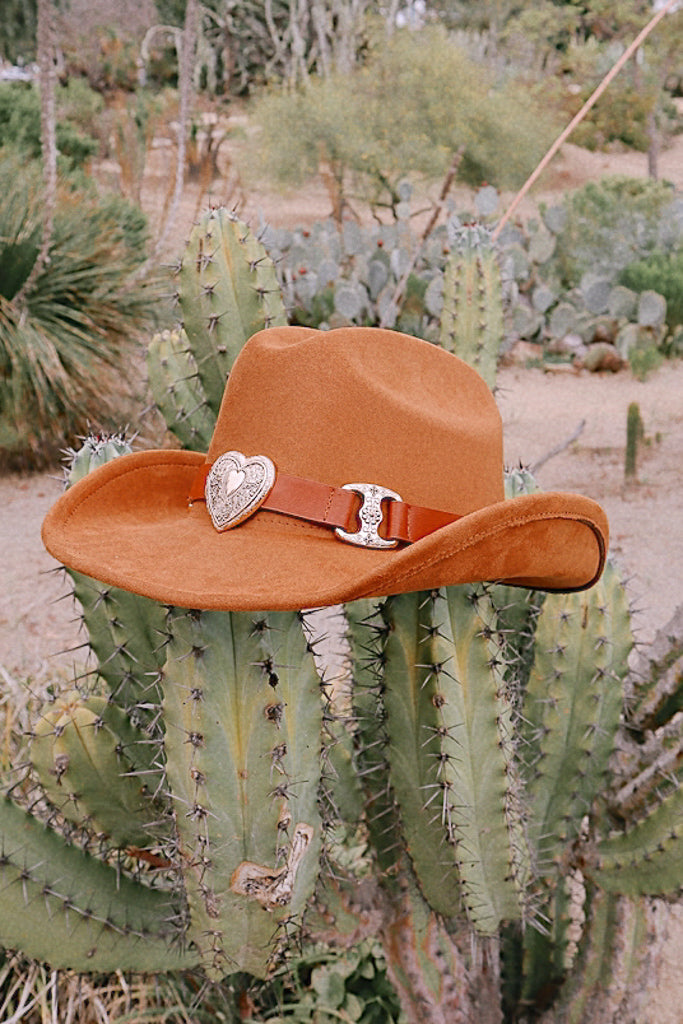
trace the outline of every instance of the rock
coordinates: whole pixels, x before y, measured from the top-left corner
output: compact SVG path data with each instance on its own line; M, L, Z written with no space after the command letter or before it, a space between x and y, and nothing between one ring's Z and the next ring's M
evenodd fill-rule
M547 351L552 354L567 355L574 359L582 359L587 351L587 347L583 341L582 336L575 332L568 332L563 337L551 339L547 346Z
M546 373L557 375L566 374L579 374L581 370L581 366L579 362L563 362L559 363L545 362L543 368Z
M610 317L600 317L594 320L592 338L589 340L594 343L601 342L606 342L613 345L617 336L618 326L618 322Z
M652 290L646 290L640 294L638 302L638 323L642 326L655 328L660 327L664 324L666 317L667 304L664 296Z
M519 340L508 351L505 355L504 360L507 365L520 365L525 366L531 363L540 363L543 358L543 348L539 345L523 340Z
M580 362L582 367L592 372L608 371L617 372L626 366L625 361L619 353L614 345L606 342L597 342L588 346L585 354Z

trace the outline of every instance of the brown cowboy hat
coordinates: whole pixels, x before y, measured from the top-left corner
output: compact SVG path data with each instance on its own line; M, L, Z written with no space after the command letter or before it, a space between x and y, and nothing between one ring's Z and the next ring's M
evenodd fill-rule
M176 450L148 451L121 457L88 474L59 499L45 519L42 539L59 561L96 579L166 603L193 608L243 610L296 609L468 582L497 580L534 588L567 591L590 587L602 572L608 536L606 516L594 501L571 493L539 493L504 499L501 421L493 396L480 376L460 359L424 341L382 329L348 327L327 332L283 326L259 332L245 346L231 371L208 454Z

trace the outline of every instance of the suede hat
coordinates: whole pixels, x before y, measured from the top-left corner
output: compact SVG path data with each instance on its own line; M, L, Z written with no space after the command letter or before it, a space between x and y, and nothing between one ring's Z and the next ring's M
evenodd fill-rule
M258 610L299 609L468 582L494 581L547 590L581 590L598 581L604 562L609 529L601 507L586 497L565 493L537 493L504 499L502 423L492 392L476 372L457 357L425 341L384 329L348 327L324 332L300 327L275 327L257 333L244 346L230 373L208 454L177 450L153 450L120 457L88 474L65 493L50 510L43 525L43 540L50 553L64 564L98 580L168 604L201 609Z

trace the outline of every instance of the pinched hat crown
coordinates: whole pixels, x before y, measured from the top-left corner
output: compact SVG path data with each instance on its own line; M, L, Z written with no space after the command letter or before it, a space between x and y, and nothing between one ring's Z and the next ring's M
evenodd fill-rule
M395 332L369 328L345 328L327 332L287 327L264 330L250 339L232 368L208 454L177 451L144 452L118 459L87 476L58 501L44 523L45 544L62 562L98 579L168 603L197 608L258 609L298 608L479 580L497 580L549 589L581 589L598 579L604 560L608 527L602 510L588 498L567 494L535 494L504 500L501 420L493 396L478 374L456 357L428 343Z

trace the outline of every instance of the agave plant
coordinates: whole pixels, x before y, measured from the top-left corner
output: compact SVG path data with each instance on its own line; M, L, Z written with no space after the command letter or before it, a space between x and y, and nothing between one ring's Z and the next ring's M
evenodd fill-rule
M20 164L18 157L3 154L0 160L0 465L32 466L49 463L75 434L85 432L88 422L107 422L107 416L121 417L114 409L114 397L121 394L121 373L134 348L134 333L151 320L151 288L129 282L144 253L144 219L140 213L118 200L98 200L92 192L62 185L48 260L25 294L23 288L35 263L41 243L39 166Z

